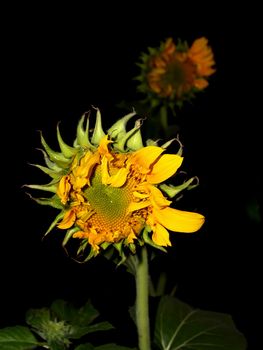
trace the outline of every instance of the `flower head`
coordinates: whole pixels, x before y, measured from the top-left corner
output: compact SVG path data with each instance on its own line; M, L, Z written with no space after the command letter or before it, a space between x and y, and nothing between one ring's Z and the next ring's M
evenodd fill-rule
M98 254L109 246L115 247L123 257L125 249L134 253L137 244L142 245L148 243L158 248L166 247L171 245L168 230L179 232L196 232L202 225L205 219L201 214L177 210L171 207L172 202L166 197L172 197L185 188L191 186L193 178L179 186L169 186L163 183L175 174L182 163L181 148L177 154L165 154L166 148L171 142L159 147L156 143L143 146L140 128L142 123L139 118L131 130L126 130L127 122L137 114L132 112L117 121L105 134L102 128L100 112L97 108L95 125L92 134L89 127L89 115L83 115L78 124L76 138L72 148L63 141L58 126L57 131L57 137L61 152L52 151L41 134L41 139L46 166L35 165L53 178L48 185L27 185L28 187L53 193L50 198L34 199L41 204L47 204L61 210L50 226L47 233L56 227L65 231L64 246L72 237L81 241L77 254L81 254L89 248L87 259Z
M136 78L141 82L137 89L146 95L154 107L165 100L170 104L174 103L180 106L184 100L189 99L195 95L195 93L202 90L208 86L208 79L216 70L212 67L215 65L214 56L211 47L208 46L208 41L205 37L201 37L193 42L190 48L187 43L178 42L176 45L170 37L157 48L150 48L148 54L144 53L141 57L142 62L139 65L141 69L141 74Z

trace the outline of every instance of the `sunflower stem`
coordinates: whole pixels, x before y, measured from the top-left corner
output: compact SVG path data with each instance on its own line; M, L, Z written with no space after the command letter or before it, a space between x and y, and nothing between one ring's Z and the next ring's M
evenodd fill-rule
M138 336L139 350L151 350L150 341L150 333L149 310L149 280L148 261L147 250L145 246L142 249L141 258L137 260L136 271L136 319Z
M168 117L167 108L165 105L161 107L160 112L160 118L161 126L164 132L164 135L166 135L168 130Z

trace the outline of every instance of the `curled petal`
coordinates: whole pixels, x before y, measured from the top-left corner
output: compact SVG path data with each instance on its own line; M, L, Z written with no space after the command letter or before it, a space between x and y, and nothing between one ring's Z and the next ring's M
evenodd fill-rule
M113 187L120 187L124 185L127 179L127 175L129 174L129 170L126 168L122 168L118 170L118 172L114 175L110 177L110 185Z
M79 189L86 185L86 184L90 184L90 179L93 169L100 161L100 155L97 153L94 154L90 152L87 152L83 158L81 158L79 166L75 166L72 171L72 173L74 176L73 182L79 182L74 185L75 189L79 188Z
M151 195L150 199L154 207L161 208L163 208L168 206L173 202L168 200L167 200L162 193L158 188L152 185L148 185Z
M124 185L127 179L127 175L129 174L129 170L126 168L122 168L117 171L117 173L111 176L109 173L108 168L108 160L105 158L107 157L103 157L101 162L102 176L102 183L105 185L110 185L113 187L120 187Z
M108 139L108 135L105 135L101 140L98 149L98 151L101 156L105 156L109 159L113 159L113 157L108 148L108 145L113 142L114 141L112 141Z
M71 190L70 178L67 174L66 176L63 176L60 181L58 187L57 194L61 200L62 205L63 204L66 204L67 201L69 196L70 188Z
M63 229L67 229L71 227L74 223L76 219L76 215L74 210L72 209L65 214L63 219L57 226L58 228Z

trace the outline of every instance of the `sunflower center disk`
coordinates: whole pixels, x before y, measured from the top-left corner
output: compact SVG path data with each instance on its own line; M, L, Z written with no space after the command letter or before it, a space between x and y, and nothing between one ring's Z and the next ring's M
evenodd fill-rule
M177 61L173 61L173 62L169 64L167 68L167 72L164 76L164 83L169 84L170 84L175 87L180 86L180 85L185 83L186 78L184 69L183 64Z
M91 219L95 225L102 229L113 230L121 229L125 223L125 219L128 206L131 200L131 194L129 189L125 185L120 188L117 188L102 184L101 181L101 176L97 175L92 179L91 184L92 185L85 190L85 196L92 208L95 212Z

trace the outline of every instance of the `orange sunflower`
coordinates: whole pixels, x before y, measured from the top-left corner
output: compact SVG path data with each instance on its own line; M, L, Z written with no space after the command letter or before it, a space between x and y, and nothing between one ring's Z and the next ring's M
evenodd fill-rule
M205 220L201 214L179 210L171 207L172 202L166 197L172 197L185 188L191 185L193 178L177 187L164 184L166 180L175 175L183 160L180 149L178 154L166 154L166 148L170 142L162 146L153 145L143 146L140 129L141 125L140 119L135 122L134 128L126 132L126 124L136 113L130 113L115 123L105 134L102 128L100 112L97 108L95 128L90 136L89 117L83 116L79 122L77 129L77 137L72 147L67 145L62 138L58 127L57 136L61 152L55 152L47 144L41 135L41 139L44 149L46 167L35 165L53 178L49 185L26 185L30 188L53 192L53 197L36 199L37 203L50 205L57 208L60 212L49 228L47 233L56 227L66 232L63 244L67 243L70 238L80 239L78 254L83 253L89 247L88 259L110 246L114 246L122 256L126 247L135 254L137 244L141 245L148 243L158 248L170 246L171 243L168 230L176 232L194 232L200 229ZM85 117L86 125L84 129Z
M141 58L143 62L138 65L141 67L141 73L137 78L140 82L138 89L142 92L147 94L150 99L156 104L156 100L161 99L167 99L175 102L179 104L185 99L191 98L198 91L205 89L208 85L208 79L215 71L214 67L215 63L213 51L208 45L208 40L204 37L195 40L190 48L187 43L180 42L176 45L171 37L169 38L156 49L151 48L148 54L143 54Z

